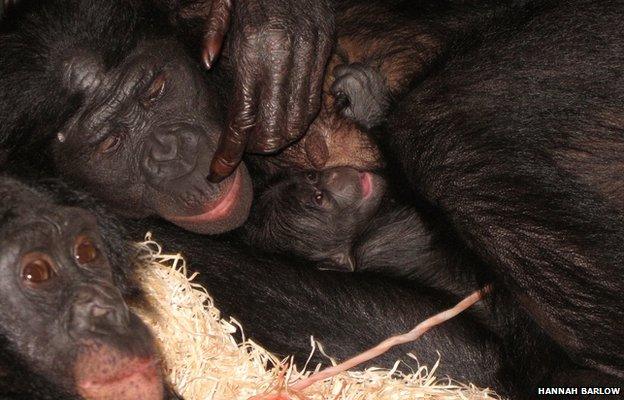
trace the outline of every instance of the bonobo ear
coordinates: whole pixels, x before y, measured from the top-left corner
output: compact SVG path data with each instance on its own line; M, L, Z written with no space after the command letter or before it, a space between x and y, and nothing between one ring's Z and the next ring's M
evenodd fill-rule
M62 71L63 85L72 93L92 93L102 83L104 72L104 68L102 63L97 56L90 52L86 51L77 51L64 59L61 71Z
M342 272L355 272L356 268L356 264L355 259L351 253L350 249L340 249L333 253L328 255L328 260L318 265L318 270L328 270Z

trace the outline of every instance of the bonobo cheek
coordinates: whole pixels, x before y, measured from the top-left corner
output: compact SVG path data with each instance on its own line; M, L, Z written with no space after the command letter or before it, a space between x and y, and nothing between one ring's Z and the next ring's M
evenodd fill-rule
M155 358L147 356L139 357L126 354L119 350L107 345L96 343L91 343L78 355L74 368L77 392L87 400L162 400L164 392L163 381L160 371L159 364Z
M237 169L228 180L218 199L207 207L206 212L197 215L180 217L173 216L165 217L171 222L187 230L202 234L216 234L226 232L239 227L245 222L249 214L253 195L251 180L245 165L241 163Z

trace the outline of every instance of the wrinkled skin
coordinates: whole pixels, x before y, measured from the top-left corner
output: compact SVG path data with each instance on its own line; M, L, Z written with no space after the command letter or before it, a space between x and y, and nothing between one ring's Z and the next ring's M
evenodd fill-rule
M204 233L224 231L241 224L246 217L249 206L249 179L243 164L233 176L219 184L209 184L206 180L220 126L207 117L218 112L211 104L207 92L200 90L205 84L197 68L171 40L143 44L118 67L105 73L95 70L85 70L94 67L74 64L76 74L85 74L85 78L71 85L83 85L88 93L84 104L61 130L53 145L53 152L61 174L77 182L83 183L123 214L140 217L157 214L188 229Z
M333 44L333 14L327 0L317 1L303 0L254 0L236 1L232 8L230 0L218 0L213 2L214 13L208 24L205 46L205 62L210 66L220 50L220 42L231 21L226 47L227 62L233 74L234 87L225 129L211 167L211 180L219 181L230 175L240 161L245 150L256 153L274 153L301 137L319 111L321 100L320 96L325 69Z
M3 221L0 231L0 335L11 351L0 350L0 368L10 372L0 377L0 390L11 399L13 394L40 398L41 391L59 399L73 398L77 393L87 400L132 400L138 398L149 400L163 400L166 391L151 334L146 326L128 309L123 297L129 288L116 285L108 256L109 244L100 235L99 227L94 215L80 208L58 206L49 196L7 178L0 178L0 193ZM17 385L13 384L21 374L30 376ZM51 383L43 387L38 386L39 376ZM28 370L20 370L20 364Z
M329 168L348 166L361 170L375 170L383 167L383 161L376 145L370 136L354 121L342 115L344 108L340 108L336 103L336 97L332 91L332 86L336 80L332 74L328 74L324 83L321 111L314 120L303 138L276 155L270 156L249 156L249 161L269 175L275 174L285 168L294 168L301 171L313 169L319 171ZM345 65L340 57L333 56L327 70L332 71L337 65ZM357 92L358 88L354 87L352 93Z
M208 85L200 64L185 53L183 44L176 39L167 14L154 11L152 2L84 1L70 2L52 1L41 4L26 3L11 21L14 27L0 38L1 51L9 56L0 61L0 98L7 99L0 107L2 141L14 143L8 163L19 175L30 168L39 173L57 174L89 190L122 214L136 218L157 215L197 233L218 233L236 228L246 220L251 201L251 183L245 166L241 164L229 178L215 185L206 180L222 126L222 110L218 101L218 82ZM32 155L39 153L52 158L50 166ZM29 65L38 72L33 72L18 65Z
M294 168L302 170L349 166L362 170L374 170L385 166L377 147L367 131L383 121L393 99L401 94L413 79L424 74L428 67L443 51L442 39L429 32L425 23L411 15L408 8L395 9L385 2L363 3L355 0L337 5L336 22L338 39L335 50L329 62L323 86L321 110L302 139L272 157L249 157L265 172L270 174L278 172L282 168Z
M433 67L457 50L456 43L475 43L499 16L499 11L514 1L441 2L421 2L417 4L398 0L364 2L354 0L334 2L337 40L334 52L329 62L323 88L321 111L302 138L271 157L251 157L265 172L274 173L285 167L303 170L350 166L364 170L372 170L384 165L376 145L364 132L384 121L392 101L401 96L412 82L423 79ZM233 10L222 3L208 24L212 32L224 32ZM222 47L214 40L222 35L209 33L204 50L212 54ZM250 140L256 140L255 135L247 136L230 133L224 135L223 141ZM286 143L276 131L271 137L262 136L262 140L278 143ZM221 148L223 158L234 160L238 155L237 151L227 151ZM267 102L266 106L273 106L273 115L280 115L283 108ZM256 80L256 85L264 85L266 80ZM292 69L286 79L297 72ZM234 80L240 80L240 73ZM236 150L242 147L232 146Z

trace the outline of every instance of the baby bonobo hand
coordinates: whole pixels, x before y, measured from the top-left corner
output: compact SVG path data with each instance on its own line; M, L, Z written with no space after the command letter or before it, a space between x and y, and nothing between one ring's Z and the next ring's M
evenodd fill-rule
M360 63L338 65L333 71L334 80L331 89L335 99L335 107L342 115L356 122L364 129L369 129L380 124L385 116L389 106L390 98L385 79L374 67Z

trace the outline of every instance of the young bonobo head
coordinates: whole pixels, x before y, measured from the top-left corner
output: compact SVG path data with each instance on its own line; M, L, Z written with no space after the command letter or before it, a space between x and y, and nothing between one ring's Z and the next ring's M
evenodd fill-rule
M82 209L58 205L47 195L7 178L0 178L0 343L6 343L18 362L67 392L78 394L87 399L139 399L161 400L165 392L152 337L148 329L127 307L119 287L115 284L114 273L107 256L108 251L94 215ZM17 373L16 365L0 365L4 373Z
M347 167L339 167L318 172L312 171L293 174L270 185L259 197L253 207L249 223L245 226L250 241L269 251L300 255L306 258L319 262L320 268L339 269L352 272L355 268L355 261L351 252L354 240L365 226L367 221L377 212L385 190L385 183L382 178L369 172L363 172Z
M60 0L23 6L21 12L15 14L12 29L0 38L0 49L10 60L0 61L2 98L15 99L1 136L16 137L29 127L27 134L44 144L43 154L52 154L53 171L81 185L126 216L139 217L158 215L187 229L202 233L219 233L242 225L247 216L251 201L251 183L244 164L229 178L218 184L208 182L209 165L215 151L222 128L222 105L218 98L219 82L209 85L199 63L187 54L184 43L176 39L167 14L158 10L153 1ZM32 158L31 149L22 149L19 159ZM29 81L27 92L18 86ZM17 98L27 94L29 99Z

